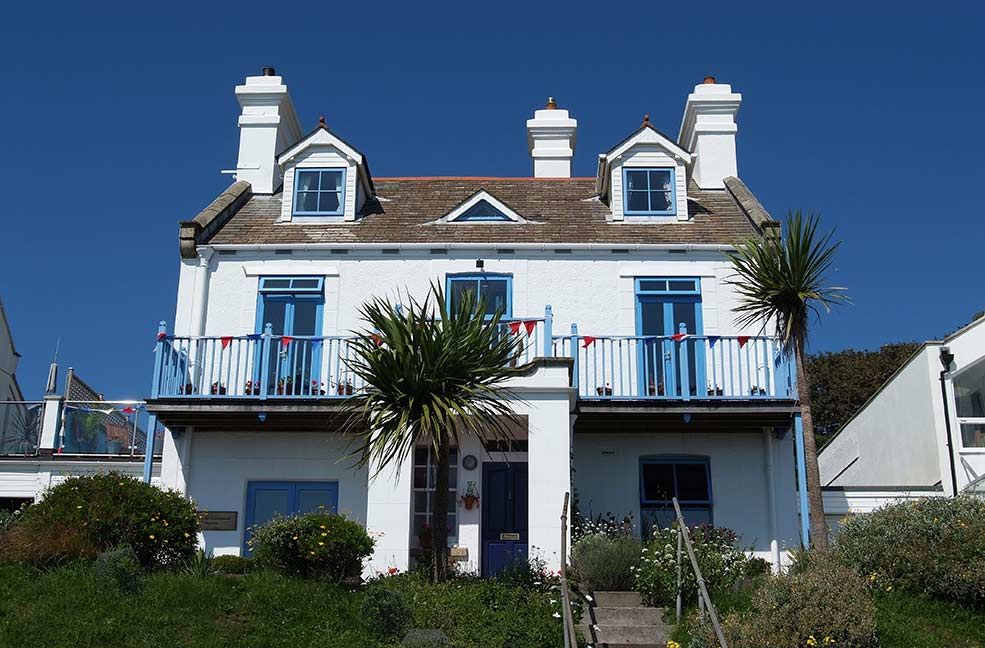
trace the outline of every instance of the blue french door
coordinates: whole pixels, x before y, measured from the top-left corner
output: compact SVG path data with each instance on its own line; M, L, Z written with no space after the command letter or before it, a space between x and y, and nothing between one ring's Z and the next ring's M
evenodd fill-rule
M269 349L267 387L271 394L285 394L318 393L316 388L309 389L308 385L318 382L320 375L321 346L308 339L296 340L286 345L281 344L280 338L271 342ZM284 336L299 337L320 335L324 297L320 294L296 294L272 292L262 292L257 316L257 333L263 333L266 324L270 323L273 336Z
M247 494L243 551L244 556L252 555L247 542L251 539L251 528L268 522L275 517L322 511L336 513L338 509L338 482L251 481L247 485Z
M637 336L663 336L663 339L645 339L641 344L641 351L638 355L640 388L640 394L652 396L681 397L685 392L693 396L698 396L705 387L704 345L692 337L677 342L667 338L680 332L682 324L689 336L703 335L700 294L697 280L650 280L638 279L637 284ZM682 346L686 352L686 363L681 361Z
M528 556L528 465L524 462L484 462L482 468L482 575L488 577L495 576L516 561L526 561Z

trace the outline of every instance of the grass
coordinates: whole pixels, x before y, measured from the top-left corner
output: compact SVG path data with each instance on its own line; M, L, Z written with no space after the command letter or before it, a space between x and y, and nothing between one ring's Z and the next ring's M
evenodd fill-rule
M966 609L956 604L938 601L904 592L879 592L874 598L877 608L878 634L881 648L912 648L916 646L947 646L951 648L982 648L985 644L985 612ZM727 612L748 610L751 605L754 586L748 584L741 589L712 596L720 615ZM684 620L674 631L672 638L686 648L690 645L689 611L685 611ZM668 619L673 621L673 611Z
M73 566L42 572L22 567L0 567L0 647L41 646L48 648L81 648L254 647L326 648L359 646L381 648L393 645L377 638L361 619L362 590L324 582L293 579L270 573L254 573L239 579L159 573L149 575L143 592L130 597L98 590L90 566ZM451 639L451 646L466 648L507 645L553 648L561 643L561 623L553 617L549 596L476 579L464 579L436 588L411 575L389 578L381 585L403 591L419 625L442 628Z

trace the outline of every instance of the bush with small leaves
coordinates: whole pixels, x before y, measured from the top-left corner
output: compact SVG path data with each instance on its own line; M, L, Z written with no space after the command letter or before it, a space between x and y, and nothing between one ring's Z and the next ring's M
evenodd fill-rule
M367 591L361 609L362 618L366 626L383 639L398 639L403 637L412 621L412 612L403 595L398 591L377 587L370 587Z
M292 575L330 579L337 582L358 579L362 570L362 560L372 553L374 542L362 526L342 515L327 513L310 513L285 517L277 517L252 531L250 543L257 566L271 569Z
M235 555L221 555L212 558L212 566L215 571L222 574L231 575L242 575L250 572L253 568L253 560L249 558Z
M582 537L573 547L571 554L571 575L582 591L629 591L633 589L635 571L640 563L641 551L641 542L630 536L613 536L602 533L596 533Z
M448 638L442 631L433 629L419 629L410 631L400 644L404 648L445 648L450 645Z
M102 553L97 558L94 573L97 585L103 592L114 592L126 595L133 595L139 593L144 587L144 572L136 554L131 547L123 547L118 549Z

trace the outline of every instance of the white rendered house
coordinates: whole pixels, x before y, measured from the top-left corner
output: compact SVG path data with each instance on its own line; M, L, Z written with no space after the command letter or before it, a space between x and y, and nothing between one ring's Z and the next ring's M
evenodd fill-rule
M242 108L236 182L193 220L181 223L178 304L173 327L161 326L149 409L169 428L162 466L163 484L181 489L208 512L202 541L216 553L242 553L249 527L273 516L325 506L363 522L378 541L369 569L406 568L420 550L433 499L429 452L422 447L402 466L370 471L352 469L337 416L341 400L361 387L347 371L348 338L361 327L357 307L374 295L426 294L432 281L443 282L451 299L473 288L507 313L505 333L525 338L524 363L512 385L523 424L510 444L463 443L453 454L451 538L463 568L489 575L514 558L536 554L555 567L560 563L560 516L564 493L574 490L584 514L634 515L641 527L668 523L671 497L679 497L689 521L732 527L753 551L778 563L782 549L800 545L803 531L797 513L807 505L795 481L795 440L801 439L792 368L773 339L735 328L728 253L739 238L764 235L777 225L737 176L735 118L742 97L710 78L688 95L679 136L674 140L650 125L613 129L613 149L599 155L597 177L571 178L578 122L552 101L525 123L534 176L528 177L374 177L366 154L321 121L312 131L302 130L283 79L268 68L235 89ZM479 505L467 506L464 494L478 493Z
M832 524L847 513L865 513L892 500L967 492L983 492L982 479L985 475L985 318L980 318L943 340L925 342L819 452L819 462L826 514Z

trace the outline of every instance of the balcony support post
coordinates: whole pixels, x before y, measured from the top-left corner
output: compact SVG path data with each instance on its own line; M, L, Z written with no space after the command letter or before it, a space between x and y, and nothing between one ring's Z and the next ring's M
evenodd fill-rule
M801 416L798 412L793 418L793 428L795 439L795 445L797 468L797 477L800 511L801 533L802 544L804 548L808 548L810 544L809 530L810 526L810 515L806 475L806 460L803 425Z
M143 468L143 481L148 484L151 482L155 440L155 434L158 422L156 414L150 413L148 417L147 425L145 453Z
M571 323L570 351L573 360L572 375L572 386L575 388L576 394L580 394L579 387L579 354L580 354L578 341L579 341L578 329L576 323Z
M272 333L272 327L271 323L266 323L264 327L264 331L262 335L261 356L260 389L259 398L266 401L271 385L268 384L271 373L270 360L270 348ZM272 386L276 390L276 384Z
M691 399L688 355L686 337L680 340L679 356L680 360L680 391L681 397L685 402ZM682 322L679 325L679 333L686 336L688 334L686 324Z
M553 319L552 308L550 304L546 304L545 307L545 314L543 336L544 334L543 351L544 357L553 357Z

